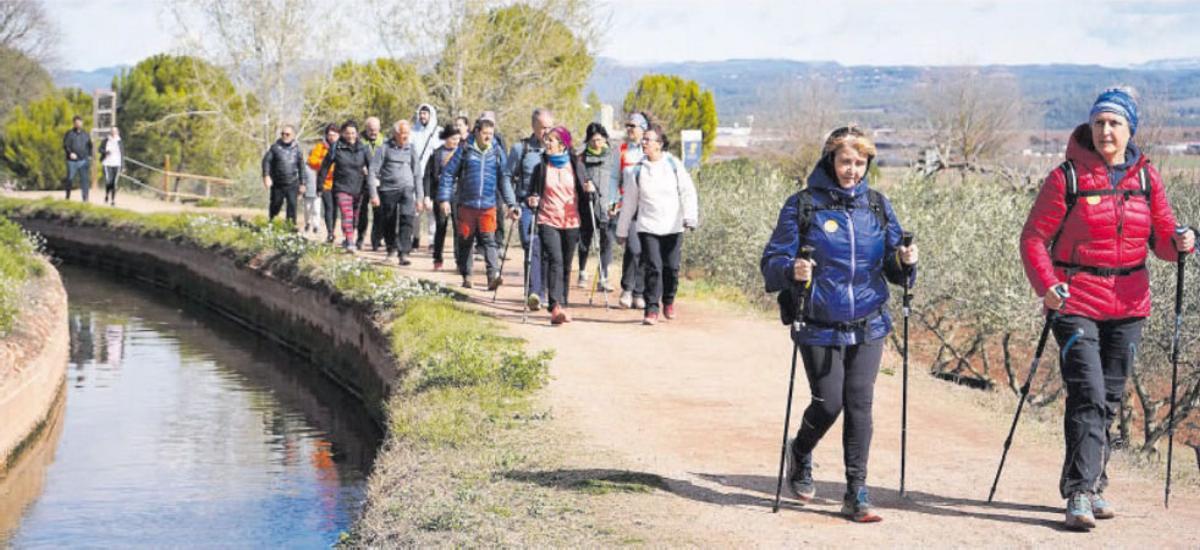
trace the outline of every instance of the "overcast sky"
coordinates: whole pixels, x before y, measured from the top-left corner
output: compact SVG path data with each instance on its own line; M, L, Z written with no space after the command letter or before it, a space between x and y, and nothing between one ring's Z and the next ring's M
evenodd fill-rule
M835 61L846 65L1075 63L1125 66L1156 59L1200 56L1200 1L1171 1L1109 2L1077 0L1003 1L947 0L882 1L740 0L611 0L612 24L598 53L625 63L753 58ZM44 0L62 32L61 68L90 69L120 64L132 64L154 53L172 50L173 40L156 0ZM331 10L346 0L328 0Z

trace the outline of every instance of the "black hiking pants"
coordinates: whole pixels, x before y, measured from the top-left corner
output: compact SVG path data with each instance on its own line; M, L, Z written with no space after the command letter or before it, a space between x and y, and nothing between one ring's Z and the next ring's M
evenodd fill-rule
M1119 413L1126 381L1131 371L1141 337L1144 319L1137 318L1103 321L1096 321L1078 316L1062 316L1055 321L1053 331L1060 348L1061 372L1067 395L1064 419L1065 457L1060 483L1060 493L1064 499L1077 492L1103 492L1107 485L1106 465L1111 454L1111 426Z
M638 234L631 228L630 234L626 240L624 247L622 261L621 288L623 292L631 292L634 297L642 297L644 292L644 279L640 268L641 250L641 243ZM615 220L610 227L615 237Z
M408 190L380 191L379 195L381 203L375 225L381 227L382 237L388 251L394 251L403 256L409 254L412 248L414 231L416 227L415 197L410 189Z
M381 207L371 205L370 194L364 182L364 188L360 195L356 223L357 236L356 244L361 246L364 242L370 225L370 243L374 249L381 245L382 236Z
M451 216L447 214L443 214L440 206L435 206L434 212L435 230L432 236L433 256L434 262L441 263L444 259L444 248L447 231L447 226L451 224Z
M269 202L269 220L273 220L280 212L286 202L286 219L295 225L296 221L298 184L284 185L277 185L273 184L270 189Z
M594 224L584 223L581 228L579 244L579 267L580 273L586 272L587 264L594 240L598 230L598 251L601 273L603 277L607 277L607 270L612 260L611 241L611 235L608 229L607 214L594 210Z
M644 278L644 289L645 311L657 313L662 305L673 305L678 286L678 275L680 267L683 233L657 235L646 233L639 233L642 256L640 262Z
M557 306L566 306L569 293L569 278L573 256L579 242L580 234L580 228L559 229L545 224L538 224L537 228L540 241L542 278L548 297L548 304L551 309Z
M848 494L854 494L866 484L868 457L873 431L872 410L874 385L879 369L885 338L850 346L823 346L801 345L800 352L812 394L812 400L802 416L801 425L792 448L793 454L801 456L810 453L844 410L845 416L843 430L843 456Z

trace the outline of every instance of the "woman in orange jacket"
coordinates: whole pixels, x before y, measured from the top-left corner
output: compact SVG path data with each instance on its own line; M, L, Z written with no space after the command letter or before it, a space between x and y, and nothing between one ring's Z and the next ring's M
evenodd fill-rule
M333 180L332 166L319 190L324 218L324 222L327 233L327 242L333 242L337 208L334 203L332 188ZM322 162L328 153L329 147L339 139L340 135L337 125L330 123L325 127L324 138L315 145L307 159L307 165L315 172L319 172Z

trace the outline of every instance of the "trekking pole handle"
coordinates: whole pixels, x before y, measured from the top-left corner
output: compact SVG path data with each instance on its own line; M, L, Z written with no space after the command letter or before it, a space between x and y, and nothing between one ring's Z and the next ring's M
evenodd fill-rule
M903 231L901 239L901 245L906 248L912 245L915 235L912 231Z
M806 305L807 297L807 289L811 286L813 277L811 275L809 280L805 282L803 286L799 291L794 293L794 297L796 309L796 316L792 326L794 330L799 331L804 325L804 312ZM800 246L797 259L810 261L815 250L813 246L808 245Z
M1070 294L1069 290L1066 286L1062 285L1055 285L1052 290L1064 301L1070 298Z
M1190 230L1196 238L1200 241L1200 230L1193 226L1183 225L1178 225L1175 229L1175 234L1181 236L1185 234ZM1189 252L1180 252L1181 257L1185 255L1189 254Z

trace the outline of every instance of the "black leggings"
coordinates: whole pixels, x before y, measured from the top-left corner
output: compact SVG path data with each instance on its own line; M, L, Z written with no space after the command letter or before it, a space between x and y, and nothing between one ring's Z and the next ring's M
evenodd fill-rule
M872 414L873 390L882 357L884 338L850 346L820 346L800 345L800 351L812 394L812 401L804 412L793 450L801 455L810 453L843 411L845 415L843 430L843 456L848 494L853 494L866 484L868 459L873 430Z
M1119 411L1125 388L1141 337L1144 319L1134 318L1097 322L1080 316L1064 316L1056 320L1053 330L1060 349L1061 372L1067 395L1064 419L1065 455L1060 482L1060 493L1064 499L1077 492L1103 492L1107 485L1106 466L1111 453L1111 426Z
M581 273L586 272L588 259L590 254L595 233L594 228L598 231L599 260L601 265L601 273L606 279L608 267L612 259L612 254L608 220L596 215L594 225L585 222L581 228L579 246L579 269Z
M623 248L621 284L622 291L631 292L634 297L642 297L644 290L644 277L640 268L641 248L641 242L637 232L631 229L628 237ZM615 236L615 220L610 226L613 235Z
M121 168L118 166L104 166L104 172L106 184L105 191L105 200L115 200L117 189L117 182Z
M557 305L566 306L569 293L569 278L571 265L574 253L578 245L580 234L579 228L561 229L543 224L537 225L541 254L542 280L547 292L549 307L553 308Z
M451 224L451 216L442 213L440 205L436 205L434 212L435 226L435 231L432 237L433 253L433 261L440 263L444 261L444 248L447 231L447 226Z
M320 193L320 198L322 202L322 211L325 227L330 240L334 239L335 233L335 227L338 208L335 203L332 190L322 190Z

